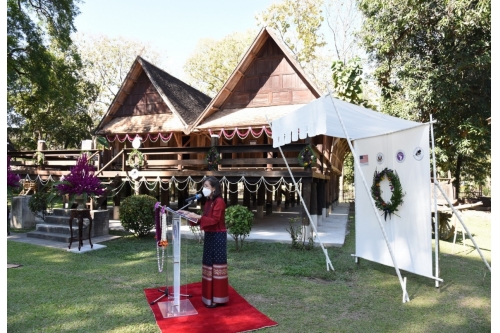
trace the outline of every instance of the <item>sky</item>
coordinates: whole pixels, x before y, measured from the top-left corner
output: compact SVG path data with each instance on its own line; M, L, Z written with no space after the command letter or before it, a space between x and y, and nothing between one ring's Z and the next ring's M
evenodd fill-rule
M248 1L234 0L186 0L182 1L164 0L87 0L79 5L80 13L75 20L75 27L79 33L98 35L104 35L112 38L121 37L150 44L158 51L166 54L166 68L161 68L183 80L182 67L189 56L194 52L197 42L203 38L212 38L218 40L234 32L241 32L250 29L259 30L254 15L265 10L277 0L252 0Z

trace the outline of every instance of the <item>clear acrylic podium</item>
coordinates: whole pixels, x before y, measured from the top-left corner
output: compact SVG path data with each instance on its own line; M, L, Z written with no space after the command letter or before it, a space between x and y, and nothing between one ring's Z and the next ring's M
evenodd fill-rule
M193 315L199 314L188 299L181 299L181 297L189 297L192 295L181 295L180 290L181 260L181 229L180 231L181 221L183 218L189 221L190 219L183 215L168 207L165 208L171 216L171 227L169 230L167 222L167 239L170 234L171 235L172 245L172 255L167 257L172 257L173 275L173 293L169 294L168 278L169 270L166 268L167 282L165 293L169 300L165 302L157 302L163 317L168 318ZM167 261L167 268L168 266L168 259Z

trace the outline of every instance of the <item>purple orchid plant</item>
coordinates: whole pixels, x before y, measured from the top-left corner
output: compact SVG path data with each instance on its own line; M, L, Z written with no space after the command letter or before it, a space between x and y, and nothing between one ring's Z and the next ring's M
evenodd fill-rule
M20 178L17 174L13 173L10 164L11 157L9 155L7 158L7 180L8 196L12 195L14 189L16 189L20 187Z
M98 196L105 194L106 190L104 186L102 185L100 180L94 173L94 167L87 162L89 162L87 154L82 154L78 159L76 165L70 169L70 173L61 179L61 182L56 187L57 192L61 195L65 195L68 194L70 198L70 203L72 203L76 196L82 195L86 203L88 196L94 199Z

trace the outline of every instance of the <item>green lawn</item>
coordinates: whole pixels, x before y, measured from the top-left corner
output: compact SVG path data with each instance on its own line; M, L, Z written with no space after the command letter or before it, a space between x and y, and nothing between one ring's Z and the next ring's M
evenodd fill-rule
M464 249L459 238L453 255L452 242L441 241L440 268L444 284L436 289L433 280L402 271L402 275L407 278L407 288L411 302L403 304L401 287L394 268L363 260L358 264L354 264L354 223L351 218L348 226L350 231L343 248L327 248L335 271L326 271L325 258L320 249L299 251L286 244L246 242L240 252L234 251L234 242L228 242L229 279L231 286L253 305L280 325L259 332L461 332L491 332L491 274L468 238ZM126 236L120 239L104 243L105 249L78 254L8 240L8 263L23 265L7 270L8 319L7 332L159 332L142 289L165 286L166 274L158 272L155 242L153 236L143 239ZM491 264L490 214L472 211L463 214L467 225L487 260ZM202 246L193 240L183 240L186 259L182 264L182 284L201 281Z

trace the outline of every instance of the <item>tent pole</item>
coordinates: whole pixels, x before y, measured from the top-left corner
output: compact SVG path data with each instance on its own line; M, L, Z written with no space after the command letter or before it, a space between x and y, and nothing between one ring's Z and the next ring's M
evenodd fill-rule
M388 240L387 236L376 207L373 199L370 194L370 191L360 167L359 162L356 158L353 158L355 165L358 170L365 188L369 197L378 222L384 237L396 271L403 291L403 303L404 303L410 300L406 289L406 282L402 280L401 274L396 261ZM333 100L331 92L329 90L329 95L333 105L343 129L348 144L354 157L356 156L355 151L353 147L350 139L343 122L341 117L337 109Z
M435 276L439 279L439 215L437 212L437 193L436 189L437 179L436 168L435 151L434 142L433 127L433 123L432 114L430 115L431 137L432 151L433 169L434 187L433 185L434 201L434 212L435 221L434 226L435 260ZM435 286L437 289L440 285L440 283L437 279L435 282Z
M326 265L327 271L329 271L330 266L333 272L334 269L330 260L328 254L327 250L325 249L317 231L316 227L313 222L309 212L305 203L302 197L301 191L300 191L298 186L294 178L290 168L282 151L281 146L278 146L279 149L282 157L285 163L291 178L295 187L298 192L300 200L305 211L309 219L311 225L319 242L324 254L325 254L326 260ZM271 129L272 131L272 126L266 114L266 118Z

